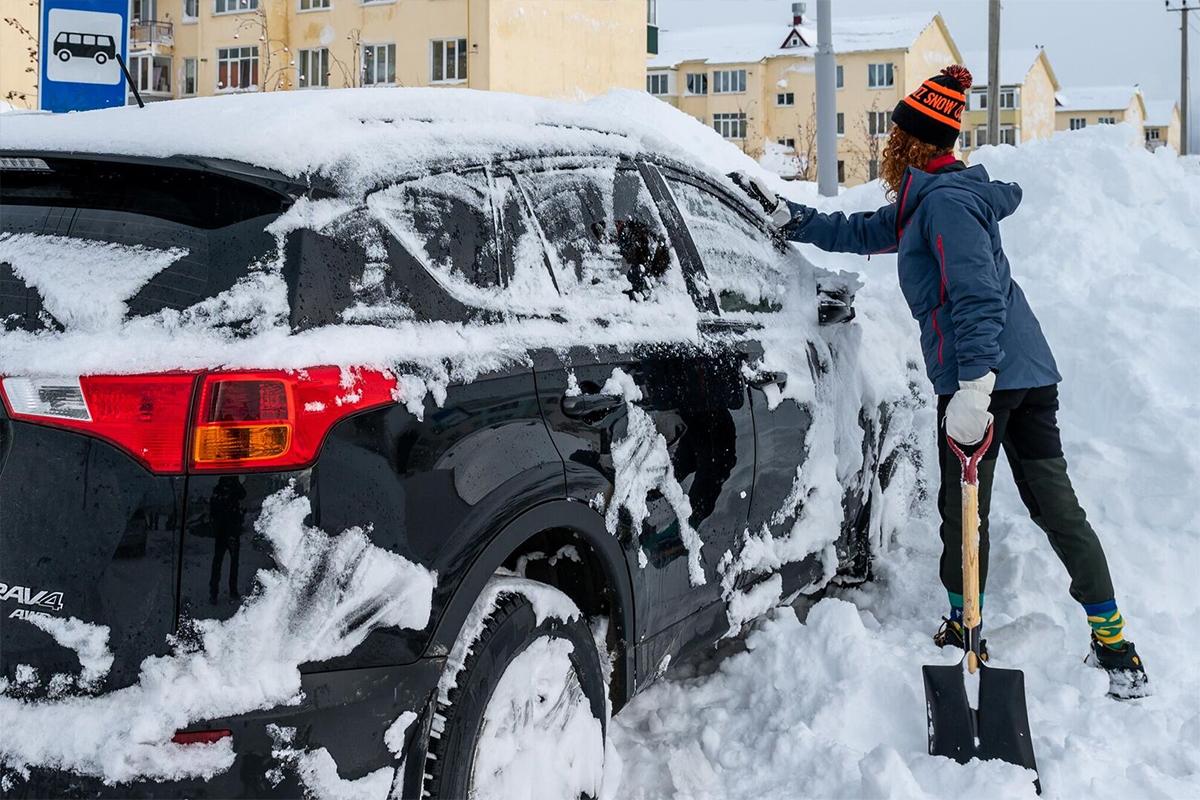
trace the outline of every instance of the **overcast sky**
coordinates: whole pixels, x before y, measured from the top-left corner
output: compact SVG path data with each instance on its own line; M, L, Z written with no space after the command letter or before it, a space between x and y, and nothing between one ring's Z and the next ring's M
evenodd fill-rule
M1002 15L1002 49L1044 46L1065 92L1073 85L1140 84L1148 100L1180 98L1180 13L1167 13L1161 0L1004 0ZM832 0L834 15L854 16L930 10L940 11L961 51L987 48L987 0ZM791 0L658 0L660 28L676 28L778 20L783 24L790 21ZM1191 106L1193 153L1200 142L1200 10L1190 14ZM808 0L807 15L815 22L817 0ZM1171 0L1171 7L1179 7L1181 0Z

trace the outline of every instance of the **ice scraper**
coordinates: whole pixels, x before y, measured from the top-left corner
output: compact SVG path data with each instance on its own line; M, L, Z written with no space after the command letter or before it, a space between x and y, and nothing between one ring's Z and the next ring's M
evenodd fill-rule
M963 659L956 666L928 665L922 667L927 701L929 754L951 757L962 764L976 757L984 760L997 759L1037 771L1029 724L1022 670L992 668L981 659L981 619L979 601L979 553L978 466L992 441L993 428L989 426L984 439L969 457L954 440L948 437L949 446L961 462L963 596L964 600L963 626L965 647ZM971 708L967 686L974 675L978 675L978 708Z

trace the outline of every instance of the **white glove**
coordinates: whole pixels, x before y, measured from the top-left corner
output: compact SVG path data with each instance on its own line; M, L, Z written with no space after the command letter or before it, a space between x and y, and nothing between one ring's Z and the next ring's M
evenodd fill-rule
M948 403L945 414L946 433L955 441L962 445L974 445L982 440L988 427L993 422L993 415L989 412L990 398L995 382L996 374L990 371L980 378L968 381L960 381L960 387Z
M776 227L782 227L792 221L792 215L787 203L783 201L758 177L742 172L736 172L729 175L736 185L762 206L764 211Z

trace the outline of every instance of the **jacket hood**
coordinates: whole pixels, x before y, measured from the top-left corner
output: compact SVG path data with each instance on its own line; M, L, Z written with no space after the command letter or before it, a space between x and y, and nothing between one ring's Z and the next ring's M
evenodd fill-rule
M992 210L998 220L1013 214L1022 199L1022 190L1018 184L991 180L985 168L981 164L965 168L932 173L910 168L906 171L901 190L898 194L898 220L901 226L905 224L926 197L932 193L944 189L958 189L969 193Z

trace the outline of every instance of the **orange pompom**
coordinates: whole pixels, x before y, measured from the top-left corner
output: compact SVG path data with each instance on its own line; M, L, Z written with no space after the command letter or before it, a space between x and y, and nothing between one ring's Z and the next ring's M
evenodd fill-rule
M957 81L964 92L971 88L973 81L970 71L964 65L955 64L945 68L939 73Z

